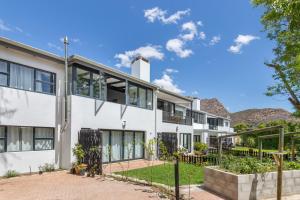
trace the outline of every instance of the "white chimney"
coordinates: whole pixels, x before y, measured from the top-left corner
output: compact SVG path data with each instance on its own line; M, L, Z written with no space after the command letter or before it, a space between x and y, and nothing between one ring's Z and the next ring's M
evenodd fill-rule
M197 98L194 98L193 101L192 105L192 109L195 110L200 111L201 110L201 106L200 102L201 100Z
M131 75L135 77L145 81L150 82L150 65L149 61L145 58L141 56L137 56L131 63Z

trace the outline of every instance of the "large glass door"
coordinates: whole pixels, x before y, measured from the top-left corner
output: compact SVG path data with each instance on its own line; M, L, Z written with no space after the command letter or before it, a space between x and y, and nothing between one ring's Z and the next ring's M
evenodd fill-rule
M122 142L122 131L112 131L111 134L111 161L118 161L122 159L122 149L123 151L122 145L123 147Z

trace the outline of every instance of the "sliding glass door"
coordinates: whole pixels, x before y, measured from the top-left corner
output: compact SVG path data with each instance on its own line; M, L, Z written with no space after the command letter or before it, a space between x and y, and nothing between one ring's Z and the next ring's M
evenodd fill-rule
M103 131L102 132L102 161L105 162L115 162L119 161L136 159L140 159L144 157L144 132L130 131L109 130L105 130Z

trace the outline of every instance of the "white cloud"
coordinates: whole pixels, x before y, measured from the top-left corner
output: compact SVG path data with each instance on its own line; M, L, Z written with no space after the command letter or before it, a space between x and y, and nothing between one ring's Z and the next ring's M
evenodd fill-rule
M206 38L206 35L203 31L199 33L199 38L203 40L207 39Z
M0 21L0 30L3 31L11 31L13 30L9 27L7 27L9 26L5 24L5 23L1 18Z
M19 27L15 27L15 28L18 32L23 33L23 29L22 29Z
M221 38L220 36L213 36L209 43L209 45L213 46L220 42Z
M117 54L116 53L115 58L119 60L119 63L116 64L117 67L130 67L131 60L132 61L136 56L140 55L148 59L154 59L163 60L164 56L164 55L161 51L161 46L155 45L148 45L146 46L140 47L134 50L126 51L123 53Z
M59 51L63 51L63 48L57 45L50 42L47 43L47 44L49 48L51 48L55 49Z
M158 7L155 7L151 9L144 10L144 17L147 18L148 21L153 23L154 22L157 20L160 21L165 24L172 24L172 23L176 24L183 16L188 15L189 15L190 11L190 9L187 9L182 11L178 11L168 17L166 17L167 11L165 10L163 10Z
M193 51L190 49L184 49L184 47L185 43L181 40L176 38L177 39L170 39L166 44L166 48L168 51L175 52L177 56L181 57L179 58L184 58L189 57L192 53L193 55Z
M198 22L197 20L197 25L202 26L203 26L203 22L199 20Z
M238 36L234 41L235 44L230 46L228 50L228 51L232 53L239 54L243 52L241 50L244 45L246 45L250 44L251 41L259 39L259 37L251 35L238 35Z
M152 82L157 85L159 85L158 86L170 91L181 94L185 92L185 91L179 88L177 84L175 84L173 79L171 75L172 73L176 73L179 71L174 69L168 68L163 72L163 73L162 77L160 79L156 79Z
M182 25L181 29L182 31L186 31L189 32L180 36L183 40L187 41L188 40L193 40L194 38L198 33L198 31L195 23L191 21L189 22L187 22Z

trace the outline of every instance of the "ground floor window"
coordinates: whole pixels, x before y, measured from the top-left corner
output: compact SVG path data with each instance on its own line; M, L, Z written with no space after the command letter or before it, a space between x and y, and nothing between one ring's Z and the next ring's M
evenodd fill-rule
M161 143L166 148L167 152L169 155L173 155L173 153L177 151L178 141L177 137L177 133L169 133L163 132L165 133L158 133L158 139L157 144L158 152L157 150L158 157L159 157L163 156L161 150Z
M118 161L135 159L139 159L144 157L144 134L143 132L135 131L130 131L108 130L103 130L102 133L102 156L103 162L114 162Z
M189 133L181 133L180 136L181 146L188 150L188 152L191 152L191 134Z
M12 152L40 150L49 150L54 149L54 128L43 128L31 127L9 126L0 126L0 152Z
M201 135L194 135L194 142L201 142Z

